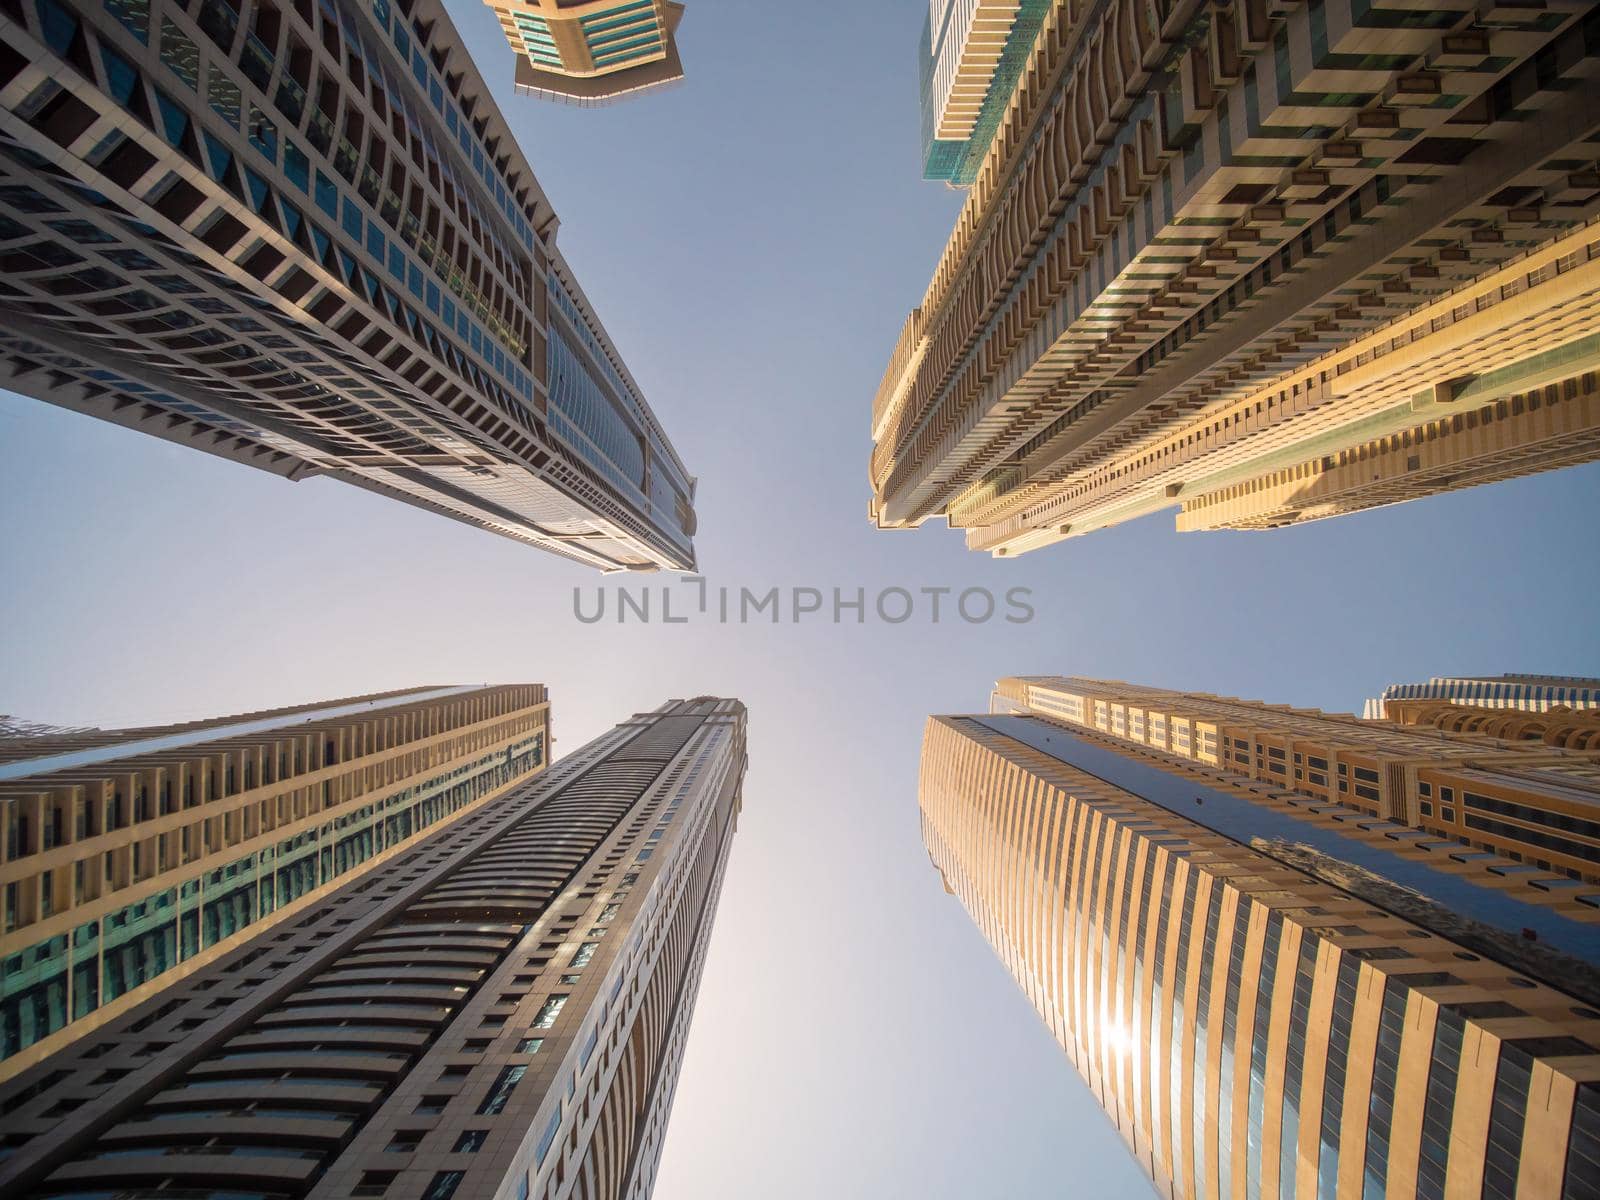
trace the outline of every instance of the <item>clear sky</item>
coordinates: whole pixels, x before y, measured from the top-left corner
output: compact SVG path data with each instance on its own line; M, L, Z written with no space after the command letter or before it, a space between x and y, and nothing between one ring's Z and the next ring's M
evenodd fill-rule
M510 95L511 57L489 8L462 0L451 6L563 221L558 241L699 484L700 556L712 588L1032 587L1033 623L761 624L581 624L572 617L574 586L592 609L601 577L509 541L325 479L296 484L33 401L0 395L0 709L46 721L113 724L218 714L424 683L533 680L550 684L559 755L634 711L698 692L739 696L750 706L751 760L741 818L662 1166L659 1200L814 1200L818 1197L1143 1197L1150 1195L1097 1106L929 864L918 833L915 773L926 714L982 710L993 678L1012 673L1077 673L1348 710L1387 682L1452 672L1523 671L1600 675L1600 545L1593 534L1600 465L1271 533L1174 534L1169 512L1007 562L969 554L947 529L878 534L866 521L869 404L902 321L922 293L961 197L919 178L915 46L925 0L691 0L680 32L688 79L675 89L602 110L576 110Z

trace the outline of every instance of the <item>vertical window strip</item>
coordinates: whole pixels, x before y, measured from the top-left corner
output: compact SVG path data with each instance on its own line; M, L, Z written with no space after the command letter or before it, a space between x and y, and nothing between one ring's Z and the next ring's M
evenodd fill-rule
M1368 1129L1362 1200L1382 1200L1386 1192L1389 1139L1392 1127L1395 1087L1404 1029L1404 1015L1409 988L1397 980L1391 979L1387 982L1380 1018L1370 1095Z
M1247 949L1249 924L1253 903L1248 897L1241 896L1235 911L1222 1018L1222 1035L1220 1048L1217 1135L1217 1154L1219 1166L1219 1196L1232 1196L1234 1062L1237 1031L1239 995L1242 983L1243 961Z
M1182 1105L1183 1091L1183 1063L1182 1040L1185 1029L1184 1012L1190 939L1199 874L1191 868L1187 873L1185 891L1177 937L1178 941L1172 986L1172 1010L1169 1045L1170 1139L1173 1178L1179 1183L1178 1191L1182 1193L1182 1149L1180 1138L1184 1130Z
M1144 1037L1151 1050L1143 1059L1148 1076L1146 1087L1151 1098L1150 1104L1153 1152L1160 1162L1166 1163L1169 1175L1174 1170L1164 1136L1163 1105L1164 1096L1159 1086L1159 1066L1163 1056L1156 1046L1165 1044L1165 1027L1161 1024L1164 989L1163 982L1165 951L1170 923L1168 916L1177 857L1169 853L1166 857L1159 902L1151 917L1157 924L1151 979L1150 1023ZM1141 940L1145 923L1141 927ZM1173 1069L1169 1060L1168 1070Z
M1511 1046L1502 1046L1490 1111L1490 1124L1485 1153L1483 1200L1512 1200L1516 1195L1530 1078L1531 1059L1525 1053Z
M1561 1196L1563 1200L1600 1200L1600 1084L1579 1084L1577 1091L1565 1165L1565 1179Z
M1318 1200L1337 1200L1340 1144L1340 1127L1343 1111L1344 1086L1347 1072L1350 1038L1359 977L1359 960L1344 955L1339 968L1331 1017L1321 1120L1321 1134L1318 1167Z
M1282 931L1282 917L1273 911L1268 917L1252 1033L1247 1102L1246 1189L1248 1200L1260 1200L1263 1167L1262 1148L1269 1033L1278 954Z
M1463 1018L1453 1010L1441 1009L1437 1018L1422 1120L1417 1186L1417 1200L1443 1200L1447 1172L1454 1103L1457 1087L1464 1028Z
M1295 1187L1300 1121L1300 1101L1311 995L1313 990L1319 939L1307 933L1302 935L1292 996L1283 1088L1279 1161L1279 1196L1286 1199L1295 1195Z
M1206 1080L1207 1026L1209 1019L1209 1004L1223 887L1221 880L1213 880L1202 947L1194 1026L1193 1077L1191 1101L1192 1140L1194 1160L1194 1194L1210 1194L1215 1187L1215 1162L1211 1162L1211 1172L1206 1171Z

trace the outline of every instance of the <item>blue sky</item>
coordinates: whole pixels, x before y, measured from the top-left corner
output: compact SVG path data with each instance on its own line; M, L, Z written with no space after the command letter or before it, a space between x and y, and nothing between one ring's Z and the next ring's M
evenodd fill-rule
M551 685L558 755L636 710L697 692L740 696L750 707L751 763L742 815L660 1174L660 1200L742 1198L1148 1196L1116 1134L929 864L918 833L915 772L927 713L981 710L994 677L1015 673L1077 673L1348 710L1385 683L1443 673L1511 670L1600 675L1600 555L1592 527L1600 465L1273 533L1176 534L1166 513L1008 562L967 554L953 531L876 533L866 520L869 403L905 314L920 297L961 197L918 176L915 46L925 0L691 0L680 32L688 79L677 88L604 110L577 110L511 96L511 57L489 8L462 0L451 6L563 221L558 241L699 484L700 558L713 588L1031 587L1033 623L586 624L572 617L575 586L591 605L600 577L508 541L328 480L293 483L0 392L0 711L77 724L172 720L423 683L537 680Z

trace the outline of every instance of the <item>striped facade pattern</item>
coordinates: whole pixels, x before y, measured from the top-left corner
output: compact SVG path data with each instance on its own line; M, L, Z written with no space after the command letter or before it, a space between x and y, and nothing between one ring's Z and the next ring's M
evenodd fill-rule
M698 698L634 717L550 770L418 845L381 874L325 900L284 935L259 940L0 1089L9 1153L0 1163L0 1186L8 1195L71 1196L125 1188L315 1198L358 1195L445 1200L452 1196L596 1200L648 1194L741 794L744 714L737 702Z
M396 692L176 726L27 739L6 747L12 777L0 781L0 899L4 929L0 942L0 1080L7 1078L266 931L544 770L548 755L549 705L542 684ZM146 748L177 736L199 739L163 749ZM93 761L59 766L87 749Z
M1588 462L1600 457L1600 376L1592 372L1441 418L1286 468L1270 470L1249 480L1185 501L1176 523L1180 532L1208 529L1264 529L1329 517Z
M962 186L972 183L1022 70L1027 64L1032 44L1050 0L930 0L928 21L923 33L920 75L924 177Z
M932 717L923 747L920 799L924 837L935 865L1044 1020L1162 1195L1212 1200L1503 1197L1575 1199L1600 1195L1600 1011L1279 861L986 727L979 718ZM1182 776L1255 797L1217 771L1092 733L1089 739Z
M1381 696L1367 700L1363 714L1367 719L1384 718L1389 700L1443 700L1455 704L1494 709L1540 712L1559 706L1574 709L1600 708L1600 680L1582 677L1519 675L1469 677L1436 677L1424 683L1392 684L1385 688Z
M911 527L937 514L968 530L969 547L1010 555L1194 498L1254 476L1371 442L1371 406L1349 405L1343 378L1308 388L1291 374L1514 261L1537 253L1600 212L1594 112L1579 100L1600 70L1592 6L1556 3L1526 8L1386 3L1062 3L1054 4L939 265L875 403L871 517L882 527ZM1510 348L1474 371L1522 371L1524 380L1486 379L1472 398L1446 393L1449 415L1594 370L1587 351L1569 355L1565 375L1547 375L1549 344ZM1427 343L1365 370L1378 377L1429 352ZM1228 453L1214 458L1198 448L1215 425L1227 430ZM1568 297L1560 321L1594 315L1596 300ZM1435 371L1404 398L1452 378L1441 356ZM1382 432L1400 434L1429 421L1425 411ZM1521 297L1519 312L1536 314L1539 301Z

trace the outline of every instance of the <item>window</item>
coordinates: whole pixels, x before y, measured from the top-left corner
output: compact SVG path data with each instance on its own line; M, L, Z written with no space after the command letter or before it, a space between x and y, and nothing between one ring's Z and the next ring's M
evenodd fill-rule
M234 131L240 128L243 103L239 85L213 65L208 74L208 101L213 111Z
M486 1141L488 1131L484 1129L470 1129L462 1132L451 1149L453 1153L476 1153Z
M529 1037L519 1041L515 1049L515 1053L522 1054L535 1054L542 1048L543 1038Z
M533 1023L534 1028L547 1029L553 1026L568 998L565 994L550 996L542 1006Z
M285 141L283 169L287 177L303 192L310 194L310 169L309 160L304 151L291 141Z
M527 1069L525 1064L504 1068L477 1109L477 1115L498 1115L503 1111L512 1093Z
M330 218L337 219L339 215L338 205L339 197L337 188L333 181L319 169L316 173L316 183L315 202Z
M560 1127L561 1114L559 1107L552 1115L536 1149L536 1161L541 1167L555 1139Z
M276 162L278 139L276 127L273 121L261 110L252 103L249 110L248 134L250 142L255 149L271 162Z
M453 1196L465 1173L458 1170L437 1173L423 1194L422 1200L448 1200Z
M197 90L199 79L199 54L197 46L170 18L164 18L161 31L160 57L163 63L191 90Z

